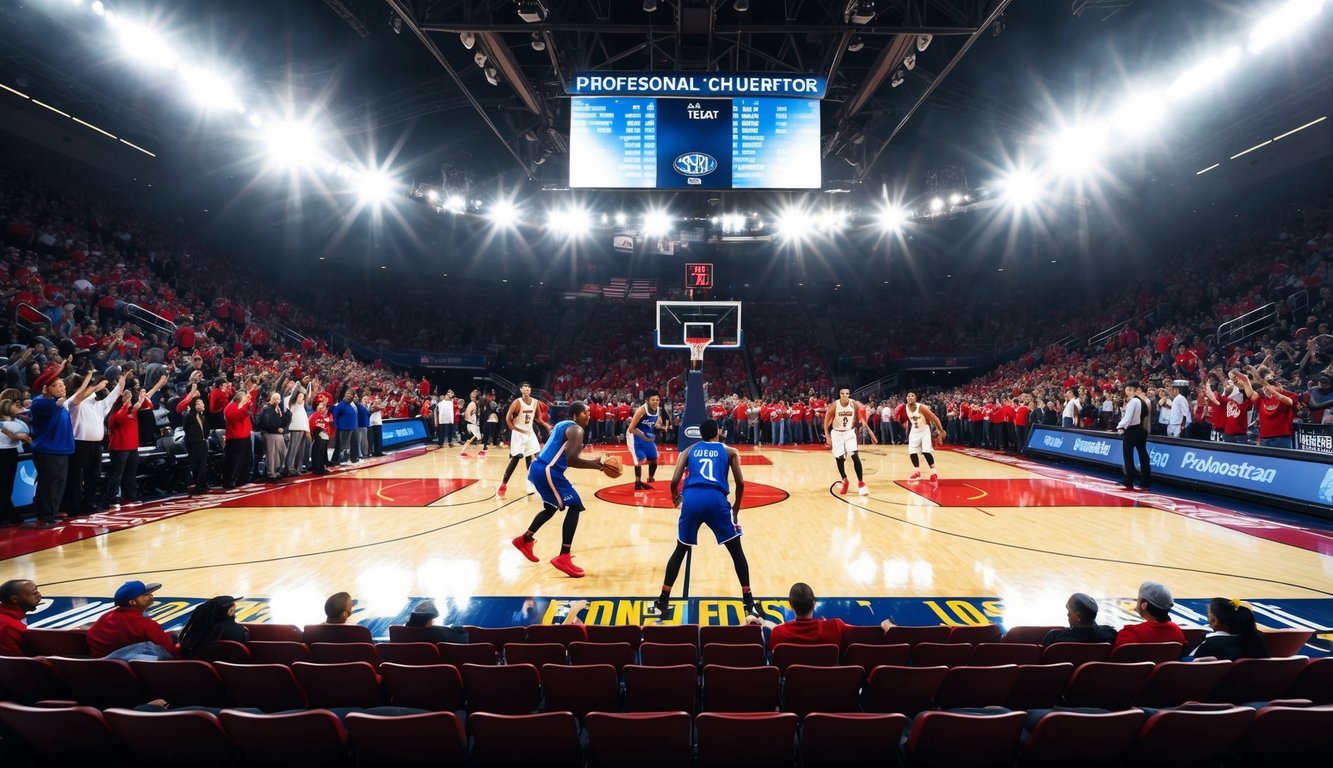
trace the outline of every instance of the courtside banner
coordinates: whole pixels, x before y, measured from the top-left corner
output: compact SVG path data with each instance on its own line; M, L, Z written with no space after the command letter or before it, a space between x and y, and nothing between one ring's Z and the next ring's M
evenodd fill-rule
M634 72L579 72L566 85L566 92L571 95L592 96L649 96L690 98L713 97L747 97L766 96L823 99L826 89L826 78L817 75L764 73L656 73Z
M1153 475L1211 490L1238 492L1312 508L1327 516L1333 515L1333 462L1327 454L1151 436L1147 444ZM1122 440L1119 434L1037 426L1032 429L1027 446L1028 452L1089 462L1119 471L1123 470Z
M383 447L388 448L415 441L423 441L428 438L427 429L422 418L409 418L407 419L385 419L383 423L382 438Z
M874 626L887 619L904 626L974 626L994 623L1006 626L1025 624L1057 624L1063 614L1063 606L1019 606L1025 618L1007 618L1003 601L992 597L872 598L835 597L820 600L815 611L818 618L839 618L852 625ZM437 624L492 627L563 623L572 601L564 598L484 597L446 598L433 600L441 615ZM1333 599L1248 600L1262 629L1301 629L1315 633L1302 652L1311 655L1330 655ZM46 597L26 619L30 629L84 629L115 606L109 597ZM738 625L744 622L743 605L738 598L704 598L673 599L674 612L669 624ZM321 604L294 606L283 600L280 609L268 598L246 598L237 601L236 619L242 623L283 623L301 625L322 622ZM599 625L640 625L654 622L644 615L653 602L651 598L592 597L583 616L585 623ZM363 603L356 603L349 622L366 625L377 640L387 640L390 625L405 624L414 607L430 598L408 598L394 615L383 615L383 602L375 601L376 611ZM203 598L160 597L145 613L171 631L180 631ZM1139 622L1133 598L1107 598L1100 601L1098 621L1116 627ZM1172 610L1172 619L1184 627L1206 627L1209 598L1179 598ZM793 619L785 598L756 598L765 619L777 623Z

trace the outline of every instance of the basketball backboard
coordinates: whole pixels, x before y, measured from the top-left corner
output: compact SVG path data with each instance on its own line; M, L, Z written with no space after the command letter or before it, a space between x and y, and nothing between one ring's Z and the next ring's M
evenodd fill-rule
M710 338L709 349L735 350L741 347L743 339L741 301L692 302L688 301L657 301L657 323L654 333L655 344L658 348L689 350L686 339Z

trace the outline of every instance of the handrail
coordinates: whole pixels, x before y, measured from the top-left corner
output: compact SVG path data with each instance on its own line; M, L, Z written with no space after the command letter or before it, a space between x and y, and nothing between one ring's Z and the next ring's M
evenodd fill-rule
M25 302L21 302L15 306L14 320L21 328L29 332L35 332L41 325L50 323L50 319L45 312L30 304ZM37 316L43 319L35 322L26 319L21 311L24 308L30 309Z
M1218 326L1217 335L1217 344L1224 346L1236 344L1266 330L1276 324L1278 317L1278 305L1274 301L1231 320L1222 323Z
M166 318L139 305L126 302L118 302L118 306L124 308L126 317L133 319L168 335L174 337L177 327L175 322Z

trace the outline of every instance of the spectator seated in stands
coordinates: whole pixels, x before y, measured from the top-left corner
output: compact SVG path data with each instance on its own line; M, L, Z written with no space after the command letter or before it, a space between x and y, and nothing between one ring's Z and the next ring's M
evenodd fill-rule
M797 582L790 588L788 601L795 616L793 620L776 625L762 620L753 615L747 616L746 623L759 623L771 629L769 651L781 644L801 644L805 645L828 644L840 644L847 625L840 619L815 619L813 615L816 607L816 599L812 589L808 584ZM880 624L886 632L894 624L887 619Z
M25 615L36 609L43 597L35 584L32 580L14 579L0 584L0 656L25 656L24 638L28 628L24 621Z
M324 623L329 624L346 624L352 613L353 607L353 599L349 592L339 592L329 597L324 604L326 619Z
M246 642L249 638L248 630L235 620L237 598L228 595L213 597L196 607L180 634L180 647L182 656L187 657L208 644L217 641L227 641Z
M1270 654L1263 634L1258 630L1252 610L1239 600L1216 597L1209 602L1208 621L1212 630L1198 646L1188 653L1193 656L1233 660L1243 658L1268 658Z
M180 648L157 622L144 615L144 611L154 602L154 592L162 586L158 583L146 583L135 580L124 583L114 594L116 608L102 615L88 631L88 645L93 656L127 660L153 660L172 659L179 656Z
M434 626L434 621L440 614L433 601L426 601L415 606L405 626L414 628L431 629L421 640L428 642L465 643L469 642L468 632L462 626Z
M1169 611L1174 603L1170 591L1162 584L1146 580L1139 588L1136 611L1145 621L1145 623L1125 625L1116 636L1114 644L1116 647L1131 643L1146 643L1177 642L1184 645L1185 638L1181 628L1169 619Z
M1110 626L1095 624L1099 608L1095 599L1085 593L1073 593L1066 604L1069 628L1051 630L1042 640L1041 645L1048 645L1059 642L1110 643L1115 642L1117 631Z

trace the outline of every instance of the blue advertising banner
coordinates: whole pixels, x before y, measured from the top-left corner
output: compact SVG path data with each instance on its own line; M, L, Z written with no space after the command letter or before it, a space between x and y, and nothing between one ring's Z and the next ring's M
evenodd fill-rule
M383 447L388 448L419 440L424 442L428 437L426 426L422 418L410 418L406 419L385 419L383 425Z
M31 457L20 460L17 465L14 488L11 494L11 503L16 508L32 504L34 500L36 473Z
M822 618L839 618L852 625L874 626L886 619L903 626L968 626L995 623L1011 627L1025 622L1007 621L1004 601L989 597L890 598L824 598L817 604L816 615ZM541 597L473 597L435 600L440 624L497 627L561 623L568 613L571 600ZM1308 655L1329 655L1333 650L1333 599L1249 600L1262 629L1306 629L1316 634L1302 652ZM115 606L108 597L48 597L27 618L28 627L40 629L68 629L88 626ZM735 625L743 622L742 604L739 599L706 597L676 600L670 624ZM644 615L653 600L649 598L589 597L584 623L600 625L629 625L651 623ZM310 606L314 613L305 617L273 616L267 598L245 598L237 602L237 620L243 623L314 623L323 619L318 605ZM167 597L158 599L146 613L170 632L183 628L191 612L204 599ZM351 622L368 626L376 639L387 640L389 625L405 623L413 607L429 598L410 597L395 615L373 615L363 606L354 606ZM1134 599L1108 598L1100 601L1098 621L1116 627L1141 621L1134 612ZM1172 619L1184 627L1207 627L1207 598L1179 599L1172 610ZM778 623L793 618L785 599L758 597L757 602L766 619ZM1062 606L1052 606L1031 624L1058 623L1064 611ZM1027 614L1040 606L1022 606Z
M1279 449L1269 449L1214 442L1151 437L1147 443L1153 475L1218 491L1229 491L1292 503L1319 510L1327 516L1333 504L1333 460L1325 454ZM1032 430L1027 446L1029 452L1089 462L1119 471L1123 469L1122 440L1117 433L1091 432L1036 425Z
M566 94L586 96L650 96L692 98L717 97L748 97L763 96L823 99L826 89L826 79L818 75L765 73L655 73L633 72L578 72L566 85Z

